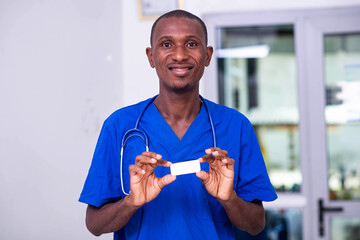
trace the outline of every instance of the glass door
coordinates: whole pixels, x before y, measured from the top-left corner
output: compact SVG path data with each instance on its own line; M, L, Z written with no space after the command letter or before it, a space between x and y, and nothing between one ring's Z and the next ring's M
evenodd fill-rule
M294 25L283 25L273 25L250 27L224 27L218 30L221 41L215 52L218 66L219 92L219 103L236 109L245 115L251 122L255 130L271 181L280 197L291 194L295 198L301 196L302 176L300 164L299 115L297 87L297 78L294 36ZM289 239L298 240L302 239L302 214L301 205L283 206L278 209L266 209L267 221L266 235L272 239ZM237 232L237 239L246 239L243 233Z
M240 231L236 231L236 239L280 239L295 240L308 239L310 229L309 220L310 216L307 207L307 197L309 190L309 183L308 172L303 170L308 168L306 158L301 152L306 152L304 129L302 122L303 109L299 92L300 78L304 64L297 59L302 55L298 45L300 27L298 17L294 12L273 12L253 13L227 14L221 17L217 15L205 18L209 31L210 44L215 47L213 62L205 72L205 96L216 102L236 109L245 115L251 122L255 130L264 158L270 178L278 194L279 198L274 202L264 204L266 211L266 228L259 236L252 237Z
M201 83L201 89L207 98L238 110L251 120L260 143L270 178L280 198L274 202L265 204L267 223L265 230L259 236L251 237L238 232L237 239L338 240L356 240L360 238L360 7L289 11L280 11L245 13L213 14L203 16L208 27L210 45L215 46L215 58L205 73L205 78Z
M350 240L360 239L360 97L360 24L360 13L359 8L347 11L335 13L331 16L309 18L305 25L308 46L307 53L313 55L308 64L309 73L308 84L313 87L309 94L309 110L312 120L310 124L311 134L310 141L312 146L311 157L311 177L314 183L311 198L311 207L318 216L313 221L313 239Z
M292 25L280 25L276 26L250 27L233 27L221 29L221 48L216 51L219 73L219 103L237 109L249 118L255 130L270 177L275 188L278 193L291 192L300 192L302 180L299 162L299 134L298 127L299 119L297 97L296 62L294 46L294 31ZM279 64L283 67L278 68Z

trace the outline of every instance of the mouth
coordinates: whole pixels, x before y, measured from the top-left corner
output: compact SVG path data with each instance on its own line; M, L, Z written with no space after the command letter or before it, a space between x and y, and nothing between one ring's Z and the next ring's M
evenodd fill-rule
M168 69L176 75L181 76L185 75L194 68L191 66L170 66Z

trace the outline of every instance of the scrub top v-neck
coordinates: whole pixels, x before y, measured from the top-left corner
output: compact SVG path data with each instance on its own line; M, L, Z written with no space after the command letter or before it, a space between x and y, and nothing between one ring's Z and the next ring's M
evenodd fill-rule
M174 163L186 160L197 159L205 154L204 150L208 148L213 147L211 126L208 119L208 115L205 108L202 103L200 111L191 124L184 135L181 140L177 136L173 130L163 117L156 107L154 103L152 103L145 112L140 122L139 127L147 133L149 138L149 148L151 152L155 152L161 154L163 158ZM194 148L194 144L199 146ZM195 149L201 149L200 151Z

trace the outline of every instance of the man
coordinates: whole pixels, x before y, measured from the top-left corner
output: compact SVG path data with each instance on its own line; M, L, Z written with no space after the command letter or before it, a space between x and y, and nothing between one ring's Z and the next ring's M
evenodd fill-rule
M268 177L263 159L252 126L244 116L235 110L199 98L199 82L205 67L209 65L213 51L212 47L207 46L207 33L205 25L201 19L185 11L177 10L163 15L154 23L151 34L151 48L145 49L151 67L155 68L159 79L159 95L153 100L148 100L116 111L105 122L101 132L87 180L80 198L81 202L87 203L86 224L90 232L97 236L109 232L114 232L114 239L234 239L233 226L255 235L264 228L265 220L262 201L272 201L277 197ZM177 176L169 174L169 167L174 163L185 161L197 159L202 163L202 170L192 174ZM140 116L138 127L142 132L136 132L136 136L141 135L144 131L149 137L149 151L145 151L143 137L127 137L124 141L126 146L122 160L121 139L136 123ZM213 146L216 140L217 147Z

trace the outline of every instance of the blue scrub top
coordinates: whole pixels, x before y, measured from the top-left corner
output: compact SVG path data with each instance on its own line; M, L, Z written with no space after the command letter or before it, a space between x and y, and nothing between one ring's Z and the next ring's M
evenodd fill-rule
M164 187L158 197L146 204L136 212L125 227L114 234L114 239L234 239L233 229L224 209L216 199L207 193L206 189L195 174L179 175L174 182ZM217 147L228 151L229 157L235 159L235 169L234 188L239 197L247 201L256 199L264 201L274 201L277 196L268 176L259 145L252 126L245 116L233 109L205 100L212 118L216 134ZM134 128L135 123L145 106L152 99L148 99L135 105L120 109L113 113L105 122L101 131L89 172L82 192L79 201L98 207L110 202L114 202L125 197L121 189L120 172L120 153L122 137L127 130ZM149 140L149 151L161 154L163 158L173 163L197 159L206 154L204 150L213 146L213 140L211 127L206 109L203 105L199 113L180 141L176 135L152 102L140 120L139 128L147 133ZM138 137L133 137L128 140L124 151L123 170L124 191L129 192L129 175L128 166L135 163L135 157L145 151L144 141ZM160 177L170 173L169 167L156 167L155 174ZM208 171L208 163L201 164L202 170Z

